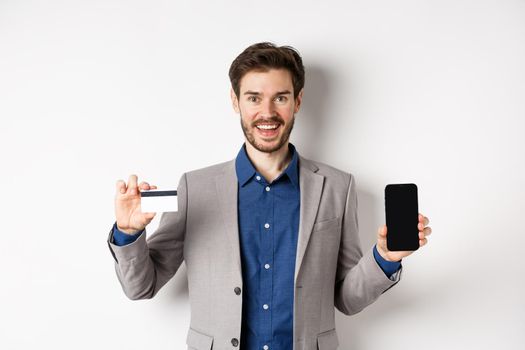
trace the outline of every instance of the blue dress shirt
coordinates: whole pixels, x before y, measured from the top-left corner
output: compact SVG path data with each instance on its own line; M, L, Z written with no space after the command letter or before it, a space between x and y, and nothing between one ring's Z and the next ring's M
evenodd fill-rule
M294 146L289 142L289 151L293 157L288 166L271 184L255 169L246 152L245 143L241 148L235 160L236 172L238 180L238 218L243 284L243 300L241 336L241 349L266 349L277 350L292 349L293 342L294 273L300 214L300 196L298 156ZM383 259L374 245L374 257L388 278L400 268L400 262L390 262ZM136 240L144 231L131 235L119 231L115 222L113 233L114 243L119 246L129 244Z
M274 180L270 183L257 171L247 156L245 145L240 150L236 159L236 172L239 184L238 201L238 212L241 258L244 291L243 296L243 308L241 334L241 349L273 349L277 350L292 349L293 343L294 275L300 213L300 193L298 167L298 155L293 145L289 143L289 151L292 157L286 169Z

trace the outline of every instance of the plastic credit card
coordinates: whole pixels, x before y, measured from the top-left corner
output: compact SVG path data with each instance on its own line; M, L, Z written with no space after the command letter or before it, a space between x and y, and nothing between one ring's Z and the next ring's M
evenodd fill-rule
M145 213L150 212L174 212L178 211L178 207L177 190L150 190L146 191L140 191L141 199L141 212Z

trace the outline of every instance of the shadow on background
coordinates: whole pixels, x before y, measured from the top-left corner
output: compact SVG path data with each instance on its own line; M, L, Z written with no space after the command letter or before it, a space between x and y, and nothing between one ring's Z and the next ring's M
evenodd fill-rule
M296 120L292 134L293 143L297 142L298 146L298 152L307 158L318 160L323 159L323 156L329 148L325 141L330 139L326 127L330 122L330 113L328 113L330 102L331 91L330 80L330 74L328 70L319 65L305 66L306 73L305 84L301 109L296 115Z

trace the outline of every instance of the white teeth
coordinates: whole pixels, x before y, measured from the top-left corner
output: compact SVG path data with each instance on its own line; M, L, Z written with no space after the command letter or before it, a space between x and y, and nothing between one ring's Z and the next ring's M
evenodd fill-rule
M272 125L257 125L257 128L262 129L268 130L273 129L275 129L279 126L276 124Z

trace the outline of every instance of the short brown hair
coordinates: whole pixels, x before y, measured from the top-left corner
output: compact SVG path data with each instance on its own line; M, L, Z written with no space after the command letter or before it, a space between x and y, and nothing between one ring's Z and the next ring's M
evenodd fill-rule
M305 72L301 57L296 49L290 46L281 46L279 47L272 43L268 42L260 42L247 47L242 53L238 55L232 63L229 70L229 75L232 87L237 97L239 97L240 91L240 82L243 76L250 71L267 71L272 68L277 69L286 69L291 73L294 92L294 98L296 98L300 91L304 87L305 77Z

